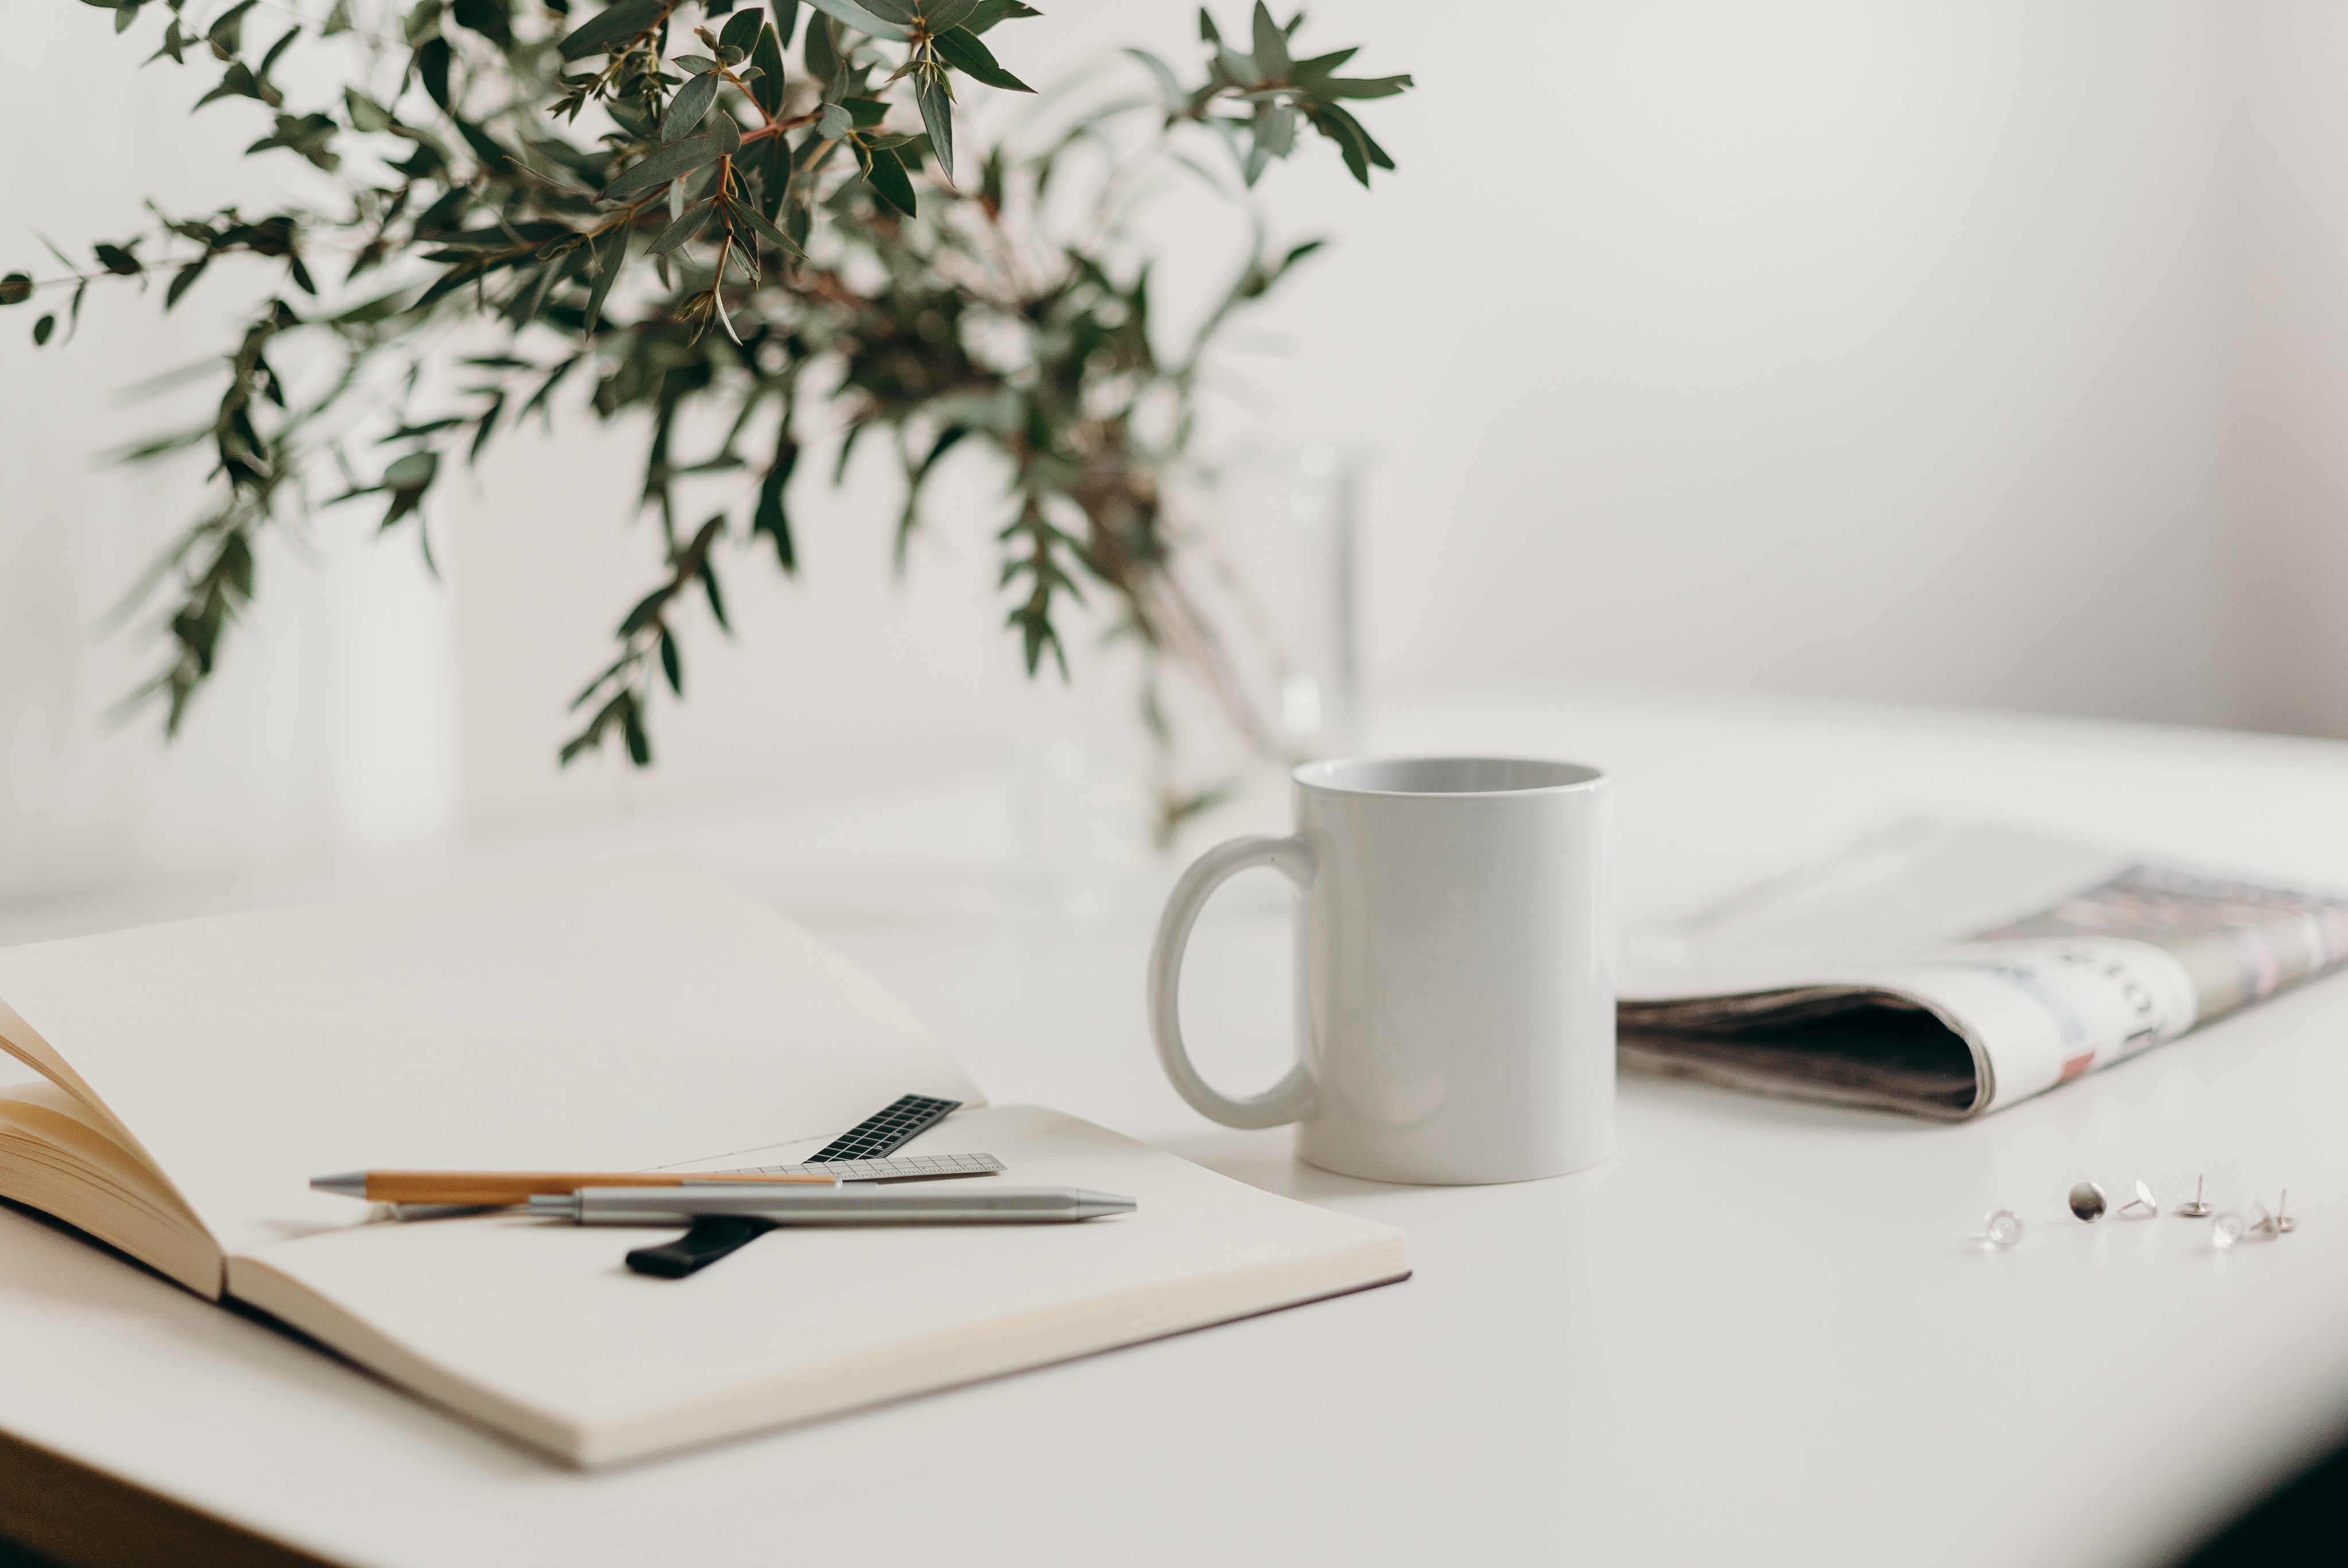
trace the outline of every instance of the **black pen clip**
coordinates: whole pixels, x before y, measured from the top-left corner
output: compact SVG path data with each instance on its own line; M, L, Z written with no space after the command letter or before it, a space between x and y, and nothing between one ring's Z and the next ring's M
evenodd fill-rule
M628 1267L637 1273L666 1278L684 1278L735 1252L775 1226L775 1221L749 1215L703 1215L679 1238L664 1245L630 1250L624 1256Z

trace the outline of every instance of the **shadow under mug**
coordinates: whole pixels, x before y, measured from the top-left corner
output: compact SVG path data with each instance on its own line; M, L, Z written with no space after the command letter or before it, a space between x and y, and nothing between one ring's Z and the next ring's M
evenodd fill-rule
M1615 1090L1611 780L1596 768L1552 761L1467 757L1323 761L1294 770L1295 834L1233 839L1205 853L1171 893L1151 950L1148 997L1153 1039L1169 1079L1192 1108L1225 1125L1254 1129L1300 1122L1299 1155L1338 1173L1394 1182L1467 1184L1552 1176L1597 1163L1611 1151ZM1189 932L1209 895L1228 876L1258 865L1276 868L1296 886L1297 1065L1274 1088L1250 1099L1230 1099L1205 1082L1187 1055L1179 1019L1179 977Z

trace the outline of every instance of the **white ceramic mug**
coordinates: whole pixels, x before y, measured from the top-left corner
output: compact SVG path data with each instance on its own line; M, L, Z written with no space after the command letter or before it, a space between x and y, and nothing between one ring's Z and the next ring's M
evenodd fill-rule
M1295 835L1236 838L1204 854L1178 883L1160 921L1149 965L1149 1010L1155 1045L1172 1083L1193 1108L1224 1124L1250 1129L1301 1122L1300 1155L1325 1170L1380 1180L1435 1184L1502 1183L1553 1175L1595 1164L1611 1151L1615 1072L1611 865L1612 787L1600 770L1560 762L1488 758L1318 761L1294 770ZM1259 865L1285 874L1303 896L1295 936L1299 1063L1277 1086L1250 1100L1225 1097L1200 1077L1181 1040L1178 981L1188 938L1206 898L1229 876Z

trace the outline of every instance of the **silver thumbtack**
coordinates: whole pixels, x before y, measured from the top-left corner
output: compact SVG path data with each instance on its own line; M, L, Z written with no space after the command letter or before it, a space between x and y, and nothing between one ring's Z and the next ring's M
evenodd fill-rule
M2277 1234L2287 1234L2297 1227L2299 1221L2286 1214L2288 1194L2286 1189L2282 1193L2272 1224Z
M2078 1219L2092 1224L2103 1217L2107 1206L2106 1197L2100 1186L2092 1182L2080 1182L2070 1190L2068 1200L2070 1209Z
M2129 1211L2140 1208L2144 1210L2146 1218L2157 1217L2159 1211L2157 1204L2146 1184L2139 1180L2134 1184L2137 1196L2118 1210L2118 1214L2127 1214Z
M2017 1245L2023 1237L2024 1226L2019 1215L2008 1209L1999 1209L1988 1214L1984 1223L1985 1238L1992 1247L2001 1250L2009 1249Z
M2191 1218L2208 1217L2213 1211L2202 1199L2203 1178L2197 1176L2196 1194L2192 1201L2177 1205L2172 1211L2176 1215Z

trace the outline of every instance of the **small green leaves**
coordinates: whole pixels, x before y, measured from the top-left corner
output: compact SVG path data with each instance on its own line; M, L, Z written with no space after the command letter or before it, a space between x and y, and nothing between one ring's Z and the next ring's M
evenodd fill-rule
M859 32L876 38L901 41L910 35L903 25L887 19L852 0L808 0L813 6Z
M925 71L917 67L914 77L916 101L931 144L947 180L952 181L953 169L953 97L942 68L933 67Z
M737 221L768 242L788 254L796 256L801 253L799 247L792 242L783 231L754 208L729 196L726 200L726 210Z
M754 49L764 24L764 12L755 7L736 13L728 18L720 35L720 47L738 50L743 57L748 56Z
M772 116L779 112L786 95L786 78L783 52L784 45L774 26L767 25L759 29L755 46L750 54L751 63L762 73L751 85L751 96L767 116Z
M839 73L841 62L835 42L838 24L829 16L819 15L811 19L803 42L803 58L808 74L817 83L829 86Z
M780 569L787 574L796 573L795 546L785 505L785 493L801 449L794 436L794 409L788 401L779 430L776 456L762 482L751 528L752 538L764 534L771 538Z
M391 113L370 97L355 87L345 87L345 110L353 128L363 133L379 133L391 130L396 123Z
M1377 78L1349 78L1331 77L1313 84L1314 97L1324 99L1367 99L1394 96L1415 86L1413 77L1409 73Z
M657 25L664 10L662 0L620 0L563 37L557 47L562 59L572 60L614 49Z
M674 694L680 698L685 696L679 650L673 635L664 625L659 630L658 644L660 663L664 676Z
M664 146L622 174L602 193L604 200L623 200L653 189L716 159L722 154L715 138L704 134Z
M0 278L0 307L23 303L31 297L35 290L35 281L26 273L15 272Z
M625 263L628 252L628 236L624 227L616 226L592 243L592 253L594 274L583 319L583 330L592 336L611 291Z
M46 345L54 332L56 324L56 316L51 313L42 315L36 323L32 333L33 341L36 347Z
M866 176L873 190L889 204L908 217L917 216L916 200L909 176L896 151L887 147L870 150Z
M502 47L509 46L513 41L506 0L451 0L449 15L458 25L477 33Z
M665 256L691 240L706 225L712 215L714 203L706 201L695 205L667 226L648 248L648 255Z
M695 77L676 92L662 121L660 137L664 142L674 143L697 127L715 103L723 80L716 73L711 71Z
M242 26L244 15L257 4L257 0L240 0L239 4L232 6L220 16L206 32L205 40L218 59L227 61L235 56L242 48Z
M211 254L207 254L180 268L167 287L164 308L168 313L201 276L209 265Z
M990 50L973 33L965 28L955 28L937 36L932 41L938 54L948 64L982 84L1005 90L1033 93L1034 89L1001 67Z
M395 460L385 470L381 488L391 493L392 502L378 528L387 530L407 516L416 513L437 474L439 460L437 453L425 450L411 452Z
M1173 658L1151 578L1179 549L1159 488L1191 430L1203 344L1313 251L1253 248L1179 359L1154 344L1148 252L1120 210L1076 209L1149 189L1140 159L1191 157L1220 138L1250 179L1295 151L1303 126L1334 143L1357 180L1393 164L1350 110L1410 88L1409 76L1343 77L1354 49L1309 54L1264 3L1227 36L1201 15L1202 59L1137 54L1156 90L1074 98L1065 140L979 139L962 82L1027 93L981 36L1036 9L1017 0L811 0L798 81L799 0L320 0L248 58L242 25L282 10L250 0L164 0L161 56L208 46L214 63L192 91L265 106L251 150L289 149L337 177L335 199L251 219L228 210L173 221L67 261L55 307L26 313L36 343L68 339L87 292L135 279L170 311L223 255L267 259L253 272L276 290L223 366L217 415L136 452L205 451L211 498L159 574L170 661L150 687L172 728L227 645L251 590L257 533L294 510L381 393L390 399L373 483L347 466L348 496L373 495L384 527L423 518L440 469L539 414L551 427L576 398L602 420L644 419L652 430L641 492L664 564L622 628L609 666L580 693L564 761L614 741L643 766L658 692L684 696L683 646L703 607L722 629L736 545L797 569L787 490L801 454L793 426L798 395L841 400L839 456L892 445L905 476L901 546L930 475L956 443L984 444L1010 479L998 562L1026 669L1067 665L1058 620L1097 586L1155 659ZM383 59L371 79L300 72L320 102L289 107L272 73L310 42L350 32L356 13ZM685 544L681 507L726 471L756 493L741 535L714 517ZM384 273L379 294L302 314L317 260ZM1055 158L1105 153L1115 178L1051 183ZM1177 779L1162 793L1161 817L1174 822L1211 794ZM40 292L32 272L0 273L0 307ZM773 460L747 471L741 451L760 419ZM997 257L1015 259L1016 288L982 286ZM820 264L778 269L821 232ZM127 24L143 0L91 0ZM291 391L270 365L281 354L304 373ZM1236 201L1238 181L1207 178Z
M319 169L332 173L340 164L339 155L331 149L330 143L340 128L326 115L314 113L298 118L282 114L275 118L275 128L270 136L261 138L246 149L248 155L274 148L293 149Z
M414 56L417 76L432 100L445 111L451 109L450 71L453 59L453 50L446 39L436 36L417 46Z
M1003 20L1028 18L1042 15L1041 12L1016 0L980 0L962 23L962 26L974 36L981 35Z
M1286 81L1292 64L1286 46L1286 33L1274 22L1264 0L1258 0L1252 11L1251 25L1254 60L1261 80L1274 82Z

